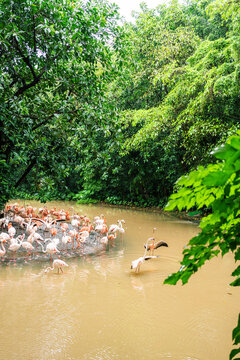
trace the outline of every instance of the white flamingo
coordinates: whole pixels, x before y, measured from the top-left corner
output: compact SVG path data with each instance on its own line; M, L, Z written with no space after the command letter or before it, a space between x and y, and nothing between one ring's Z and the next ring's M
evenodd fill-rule
M10 241L11 239L10 235L8 233L2 232L0 235L0 241L7 240L5 241Z
M99 218L99 216L94 217L94 221L96 225L100 225L105 224L105 218L103 214L101 214Z
M25 234L24 234L20 242L21 246L26 250L27 250L27 256L31 255L29 254L31 253L29 252L34 250L33 244L28 241L23 241L25 237Z
M68 234L67 236L65 231L64 234L62 238L62 242L65 246L65 250L67 250L67 246L66 248L67 243L70 243L71 242L71 238Z
M8 250L13 251L13 260L15 264L15 254L18 249L19 251L19 249L21 246L21 241L19 239L23 236L21 235L20 235L16 238L11 238L10 242L11 241L9 248L8 249Z
M111 224L113 225L110 225L108 232L109 233L114 233L118 231L119 231L119 226L115 224Z
M10 237L14 237L16 233L16 229L13 227L12 223L9 223L8 226L8 235L9 233Z
M71 224L73 227L77 227L77 229L80 225L80 223L78 219L72 219Z
M53 266L51 267L49 267L44 271L47 272L51 270L52 271L56 268L58 269L58 273L59 275L59 271L60 269L63 274L63 269L61 268L66 267L68 267L68 264L62 260L58 259L55 259L53 262Z
M122 225L123 222L125 225L125 220L118 220L119 227L118 231L121 233L124 233L125 231L125 230Z
M47 253L50 254L50 259L52 262L52 255L56 253L57 253L61 252L57 249L57 247L56 243L52 241L53 240L49 238L45 240L45 242L50 241L50 243L48 243L45 250L44 251L43 247L41 243L43 253Z
M1 261L2 259L5 255L6 254L6 250L3 244L4 243L8 242L4 239L2 240L1 241L1 246L0 253Z

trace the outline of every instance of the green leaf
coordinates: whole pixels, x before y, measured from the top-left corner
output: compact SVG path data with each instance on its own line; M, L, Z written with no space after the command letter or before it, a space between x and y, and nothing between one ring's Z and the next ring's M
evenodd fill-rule
M240 276L238 276L236 280L235 280L231 283L229 284L232 286L240 286Z
M203 184L207 186L221 186L225 184L231 175L231 172L230 172L216 171L218 172L211 173L205 177L204 181L203 179Z
M240 140L239 136L235 136L229 139L231 140L229 142L232 147L237 150L240 150Z
M232 360L239 360L240 358L237 358L233 359L236 355L240 353L240 348L238 349L233 349L230 354L229 359Z

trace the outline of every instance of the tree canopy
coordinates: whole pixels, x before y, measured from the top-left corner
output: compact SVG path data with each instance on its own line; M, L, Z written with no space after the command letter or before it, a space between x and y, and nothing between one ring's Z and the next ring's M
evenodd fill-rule
M115 44L121 32L117 24L118 14L115 6L106 2L90 1L86 2L57 0L53 1L15 1L3 0L0 5L1 23L0 33L1 55L1 67L0 98L1 103L0 126L1 161L1 201L3 202L11 196L13 188L21 183L30 171L39 171L43 170L45 175L54 174L53 179L64 178L68 172L68 163L75 151L72 145L73 138L81 133L81 124L85 122L87 127L102 123L111 116L111 109L104 101L104 87L116 70L111 59L117 50Z
M12 196L36 197L44 200L55 198L104 201L120 204L147 206L164 206L171 192L178 177L199 166L214 161L211 151L239 129L239 42L239 7L237 1L210 0L181 3L173 1L150 10L143 2L140 11L135 13L134 22L121 24L116 6L104 1L13 1L3 0L0 7L2 21L0 31L2 65L1 70L1 104L0 125L1 147L1 204Z

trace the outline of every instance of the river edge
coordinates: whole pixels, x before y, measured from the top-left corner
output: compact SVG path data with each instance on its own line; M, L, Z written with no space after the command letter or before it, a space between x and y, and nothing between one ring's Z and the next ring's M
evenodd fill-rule
M103 202L98 202L93 205L105 207L127 209L139 211L145 211L162 214L171 217L176 217L182 220L184 220L192 222L198 224L200 224L201 220L205 215L199 215L201 214L195 215L189 215L189 213L182 211L183 212L175 211L167 211L162 208L156 207L140 207L133 205L134 206L127 205L111 204ZM88 203L84 203L84 205L89 205L92 203L86 204ZM80 203L79 203L77 204L82 204Z

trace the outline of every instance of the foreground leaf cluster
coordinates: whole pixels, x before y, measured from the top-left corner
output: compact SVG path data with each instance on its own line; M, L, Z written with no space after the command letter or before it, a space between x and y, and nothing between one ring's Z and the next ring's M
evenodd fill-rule
M229 138L225 145L215 149L214 155L217 160L215 164L210 164L206 167L201 167L180 178L176 184L177 192L171 195L165 210L171 211L177 209L180 211L194 208L200 211L204 214L200 223L201 232L191 239L183 252L183 258L181 262L181 267L179 271L170 275L164 282L166 284L171 284L175 285L180 279L185 285L191 276L208 260L220 254L223 256L229 252L233 252L235 260L238 265L232 274L235 278L230 285L235 286L240 286L240 267L239 263L240 257L240 152L240 136L236 135ZM240 328L239 323L233 332L233 338L235 346L240 343ZM232 359L240 352L240 349L233 349L229 358Z

